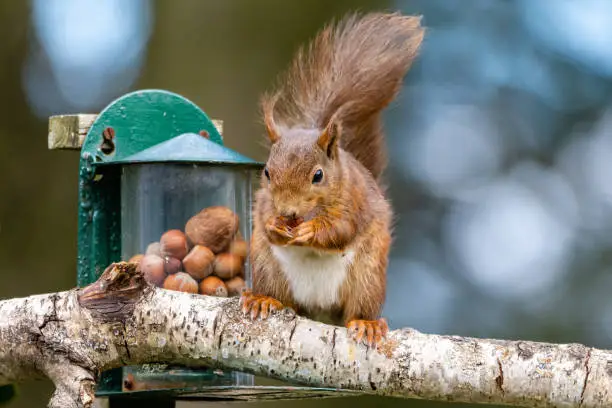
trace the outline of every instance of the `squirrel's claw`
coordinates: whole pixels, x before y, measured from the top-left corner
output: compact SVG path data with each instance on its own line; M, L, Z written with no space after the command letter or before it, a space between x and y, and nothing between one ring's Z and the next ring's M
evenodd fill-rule
M242 311L245 315L250 315L250 318L254 320L259 316L262 320L267 319L271 312L283 310L283 304L272 297L254 294L250 291L244 291L240 297L239 304L241 305Z
M273 243L280 244L285 244L289 240L293 238L293 236L291 232L286 225L280 224L276 218L272 218L265 224L265 229L268 236Z
M276 234L286 238L291 238L292 234L286 229L281 226L279 226L275 224L267 224L266 227L267 231L270 233Z
M304 222L296 227L294 231L294 237L288 243L288 245L304 245L310 243L314 239L315 231L312 222Z
M357 319L351 320L346 325L348 329L349 333L353 340L358 343L362 342L369 347L377 347L388 332L388 326L386 321L383 317L377 320L361 320Z

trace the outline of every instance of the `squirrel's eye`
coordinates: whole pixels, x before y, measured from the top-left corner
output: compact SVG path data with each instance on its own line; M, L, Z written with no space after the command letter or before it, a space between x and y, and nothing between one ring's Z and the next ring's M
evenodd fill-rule
M312 183L315 184L319 183L322 181L323 177L323 171L320 169L318 169L315 173L313 177Z
M265 168L264 172L265 176L268 180L269 181L270 181L270 177L269 172L267 168Z

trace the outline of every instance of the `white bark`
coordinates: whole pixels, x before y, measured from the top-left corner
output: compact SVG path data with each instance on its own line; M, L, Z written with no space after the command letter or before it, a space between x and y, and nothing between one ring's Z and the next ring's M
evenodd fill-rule
M155 362L177 363L193 366L218 366L314 386L350 389L374 394L400 397L537 407L574 407L591 408L612 406L612 352L575 344L557 345L524 341L509 341L423 334L411 329L391 331L379 351L368 349L349 340L345 329L297 317L289 310L279 313L265 321L251 322L242 316L235 298L225 299L168 291L147 285L133 265L121 263L108 268L98 282L79 290L0 301L0 385L42 376L49 376L57 386L50 407L91 407L97 374L104 370L125 365Z

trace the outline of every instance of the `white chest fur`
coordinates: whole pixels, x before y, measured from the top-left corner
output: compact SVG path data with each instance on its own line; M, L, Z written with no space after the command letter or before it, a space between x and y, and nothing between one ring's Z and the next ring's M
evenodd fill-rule
M339 300L340 289L346 277L348 269L353 260L354 252L349 250L343 254L328 254L315 251L309 248L299 247L288 247L272 246L272 252L280 264L283 271L286 276L294 298L300 305L317 308L328 308L337 304Z

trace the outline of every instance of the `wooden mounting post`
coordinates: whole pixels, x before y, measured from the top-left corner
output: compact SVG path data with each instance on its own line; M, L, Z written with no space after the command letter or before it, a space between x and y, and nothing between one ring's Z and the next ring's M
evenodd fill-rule
M48 148L51 150L80 150L84 139L98 115L96 114L69 114L67 115L58 115L49 117ZM223 136L223 121L212 119L213 124L219 133Z

